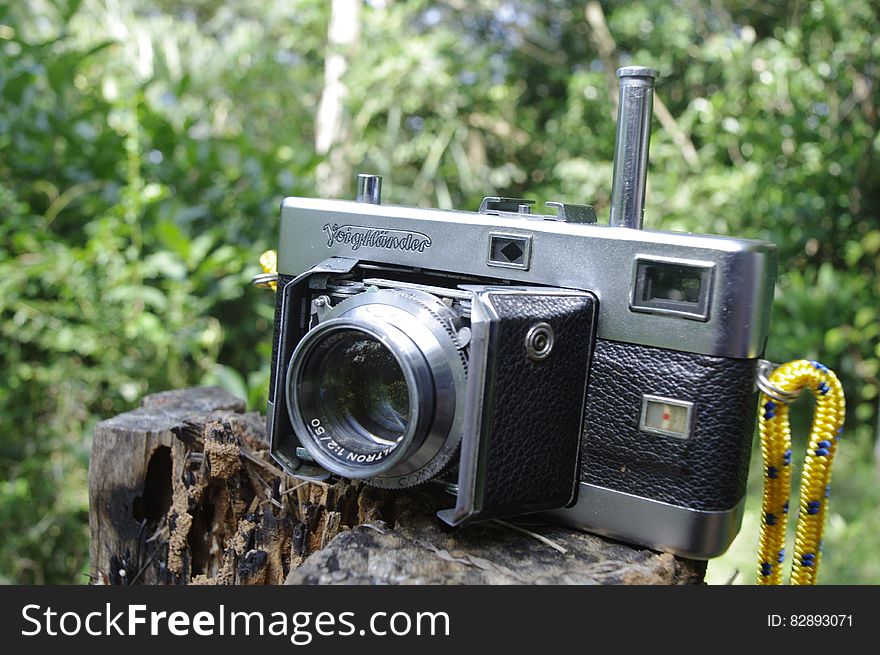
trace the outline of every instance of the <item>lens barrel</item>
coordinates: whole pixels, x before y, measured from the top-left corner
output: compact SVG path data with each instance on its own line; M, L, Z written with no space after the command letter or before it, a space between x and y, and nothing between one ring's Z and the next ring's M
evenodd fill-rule
M460 441L466 359L456 341L456 325L461 319L434 295L418 291L382 290L362 293L339 303L326 318L303 337L292 355L287 374L287 407L297 436L315 461L332 473L386 487L413 486L437 474L449 462Z

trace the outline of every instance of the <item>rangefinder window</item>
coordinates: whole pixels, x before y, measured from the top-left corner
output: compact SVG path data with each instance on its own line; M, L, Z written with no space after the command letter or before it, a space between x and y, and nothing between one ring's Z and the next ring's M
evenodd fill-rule
M684 318L705 321L709 319L709 304L714 264L706 262L681 261L643 257L636 257L634 268L634 282L630 308L635 311L673 315Z

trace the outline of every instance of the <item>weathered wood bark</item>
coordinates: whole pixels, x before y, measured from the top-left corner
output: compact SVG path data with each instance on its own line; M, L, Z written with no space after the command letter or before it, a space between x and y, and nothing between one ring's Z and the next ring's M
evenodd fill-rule
M215 387L167 392L146 397L141 408L103 422L96 426L90 470L91 571L94 582L114 584L280 584L416 584L570 583L579 584L673 584L701 582L706 564L628 546L526 517L513 522L497 521L451 530L440 524L433 512L452 501L432 485L395 493L343 481L332 485L304 483L284 475L268 455L262 415L243 412L242 401Z

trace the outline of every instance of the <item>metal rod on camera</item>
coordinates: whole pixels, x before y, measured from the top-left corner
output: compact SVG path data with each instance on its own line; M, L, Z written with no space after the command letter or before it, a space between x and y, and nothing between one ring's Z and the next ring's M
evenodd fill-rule
M378 175L368 174L358 174L357 179L357 188L356 201L372 204L381 204L381 189L382 177Z
M629 66L617 69L619 81L619 101L610 214L610 225L638 229L642 228L645 198L654 83L657 72L649 67Z

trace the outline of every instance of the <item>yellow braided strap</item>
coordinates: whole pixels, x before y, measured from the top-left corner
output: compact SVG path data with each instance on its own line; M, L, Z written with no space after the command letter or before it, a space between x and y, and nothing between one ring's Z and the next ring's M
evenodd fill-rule
M845 401L840 381L831 370L816 361L796 360L779 367L769 377L768 382L784 395L795 393L806 387L814 393L816 404L801 480L796 534L790 584L799 585L815 584L821 558L822 540L830 488L831 466L844 421ZM757 583L761 585L777 585L782 583L782 569L785 557L784 546L788 520L791 474L791 440L788 403L761 393L759 428L764 466L764 486Z

